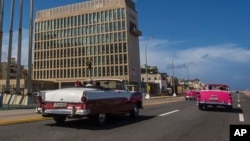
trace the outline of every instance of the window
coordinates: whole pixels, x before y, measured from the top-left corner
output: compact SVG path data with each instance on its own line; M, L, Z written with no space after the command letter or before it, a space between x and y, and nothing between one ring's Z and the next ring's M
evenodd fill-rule
M117 9L117 13L118 19L119 21L121 17L121 9L119 9L121 8Z
M122 15L122 19L125 19L125 8L122 8L121 11Z
M103 10L101 13L101 22L104 22L105 18L105 14Z
M96 20L97 16L96 15L98 14L94 13L93 14L93 23L96 23L97 19Z
M124 75L123 66L120 66L120 75Z
M100 23L101 21L101 16L99 11L97 14L97 22Z
M103 74L102 72L103 76L108 76L106 74L105 67L103 67L102 70Z
M109 20L109 12L107 11L105 11L105 22L108 22Z
M113 20L116 20L117 12L115 8L113 11Z
M88 22L88 17L89 17L87 13L85 16L85 23L87 26Z

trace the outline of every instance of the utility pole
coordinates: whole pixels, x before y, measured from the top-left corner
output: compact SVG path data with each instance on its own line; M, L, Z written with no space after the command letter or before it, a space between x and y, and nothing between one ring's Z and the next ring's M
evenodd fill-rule
M13 24L14 12L14 8L15 0L12 0L11 8L10 23L9 38L9 43L8 52L7 73L6 86L5 91L6 93L10 93L10 74L11 68L10 70L12 62L11 61L12 45L13 29Z
M27 77L28 79L27 78L28 88L28 94L31 94L32 92L32 53L33 37L33 6L34 8L33 0L30 0L30 21L29 36L29 50L28 55L29 53L28 58L28 72Z
M21 67L21 52L22 36L22 21L23 5L23 0L20 0L20 8L19 23L18 38L18 48L17 63L17 72L16 87L16 91L19 95L20 93L20 83Z
M1 63L2 61L1 62L2 54L2 44L3 30L3 26L4 12L4 0L1 0L0 5L0 66L1 68ZM1 77L2 73L0 72L0 79L2 76Z
M189 82L189 71L188 64L186 64L187 74L187 78Z
M173 96L175 97L176 96L175 87L175 80L174 67L174 55L172 60L172 64L173 78Z
M151 37L149 37L149 38L146 45L145 50L145 61L146 65L145 63L146 78L146 97L144 98L149 99L150 99L150 95L148 89L148 70L147 57L147 49L149 41L153 38Z

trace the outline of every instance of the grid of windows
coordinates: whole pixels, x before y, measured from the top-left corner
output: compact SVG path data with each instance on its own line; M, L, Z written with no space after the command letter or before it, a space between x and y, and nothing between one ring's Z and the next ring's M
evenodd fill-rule
M119 76L127 74L128 69L127 34L126 15L125 8L116 8L111 10L99 11L78 15L74 15L66 17L40 21L35 22L35 39L34 62L34 79L49 79L70 78L89 77L89 73L86 64L87 60L91 59L92 61L93 67L91 75L94 77Z

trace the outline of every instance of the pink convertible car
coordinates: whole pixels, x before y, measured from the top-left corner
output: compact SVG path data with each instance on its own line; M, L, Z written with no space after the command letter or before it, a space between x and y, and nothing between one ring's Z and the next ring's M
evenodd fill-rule
M198 94L199 96L200 90L188 90L183 94L185 95L185 99L188 100L195 100L197 97Z
M226 107L227 109L231 110L233 107L233 101L232 97L231 92L228 85L222 84L207 84L205 89L200 91L200 93L197 97L197 100L198 106L200 110L204 110L209 106L215 107L220 106Z

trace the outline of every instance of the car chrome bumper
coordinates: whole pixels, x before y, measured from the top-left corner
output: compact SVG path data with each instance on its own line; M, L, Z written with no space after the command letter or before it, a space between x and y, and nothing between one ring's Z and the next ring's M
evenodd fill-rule
M77 109L43 109L42 112L42 114L46 116L47 115L57 115L55 114L65 115L76 116L74 115L84 116L88 115L90 112L90 110L86 109L82 110L84 109L79 110Z
M218 102L209 102L205 101L207 102L202 101L200 102L198 102L198 104L202 104L213 105L224 105L225 106L226 105L231 106L232 104L232 103Z
M197 97L195 96L186 96L186 98L191 98L195 99Z

